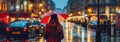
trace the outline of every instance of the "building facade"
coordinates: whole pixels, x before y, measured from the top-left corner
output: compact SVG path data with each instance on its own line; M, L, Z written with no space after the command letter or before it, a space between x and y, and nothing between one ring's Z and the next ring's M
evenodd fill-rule
M69 14L73 14L73 16L77 16L82 14L84 7L84 3L87 1L83 0L70 0L68 1L67 10L68 15Z
M111 22L115 21L116 14L120 9L120 3L119 5L120 0L99 0L99 4L98 3L98 0L87 0L84 10L85 10L85 14L88 14L90 18L91 17L96 16L97 18L97 11L98 9L99 10L99 11L100 17L99 15L100 19L101 20L111 20ZM98 4L99 5L99 8L99 9L98 8ZM96 20L97 22L97 19Z
M44 13L51 11L49 10L54 10L55 4L51 1L53 0L0 0L0 14L6 14L7 12L8 15L10 20L8 21L13 21L17 19L23 20L26 19L31 19L29 18L34 17L38 18L42 15L44 15ZM3 20L3 16L2 19L0 20ZM7 16L7 15L6 15L6 16Z
M73 15L78 16L79 16L83 15L81 16L85 15L89 16L87 17L91 19L88 20L93 19L94 16L94 20L98 21L97 20L97 10L99 10L99 12L101 21L102 20L108 20L115 21L115 17L117 12L120 11L120 2L119 4L120 0L99 0L99 9L98 8L98 0L69 0L67 7L68 9L67 8L67 13L71 16L75 16Z

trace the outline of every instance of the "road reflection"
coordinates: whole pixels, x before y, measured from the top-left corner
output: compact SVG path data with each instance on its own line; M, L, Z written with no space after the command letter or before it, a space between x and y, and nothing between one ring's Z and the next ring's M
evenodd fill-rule
M67 22L69 23L63 24L67 26L64 28L64 40L63 38L62 42L95 42L94 38L95 40L95 34L94 36L95 32L93 30L84 28L80 25L77 25L73 23ZM28 39L28 42L46 42L46 40L42 37L36 37L38 38ZM19 41L14 41L17 42Z
M62 42L94 42L94 38L93 35L94 37L93 32L94 34L93 30L89 29L86 30L86 29L79 25L77 25L73 23L68 22L66 26L66 28L64 28L64 40L63 38ZM42 38L37 41L41 42L45 42L46 41L42 36Z

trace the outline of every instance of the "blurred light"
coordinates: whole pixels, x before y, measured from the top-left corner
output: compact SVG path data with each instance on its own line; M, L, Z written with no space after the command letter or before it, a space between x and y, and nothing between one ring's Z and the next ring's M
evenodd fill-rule
M92 33L91 34L92 30L88 30L87 33L87 42L93 42Z
M0 5L0 11L2 8L1 3Z
M82 14L81 13L79 10L78 14Z
M73 14L71 12L69 16L72 16Z
M41 3L38 5L41 7L44 5Z
M41 11L45 11L46 10L42 8Z
M82 28L81 30L82 34L82 42L85 42L85 31L83 27Z
M53 10L49 10L50 14L52 11Z
M19 5L16 5L16 9L19 9L20 8Z
M9 16L6 16L6 18L9 18Z
M7 27L6 30L8 33L10 30L10 28Z
M41 11L39 11L39 14L41 14Z
M87 12L88 11L90 14L92 12L92 8L88 8Z
M24 28L24 31L27 31L27 28Z
M119 8L118 13L120 13L120 9Z
M25 0L24 3L24 5L27 5L27 1Z
M32 7L33 5L34 4L29 4L29 7Z

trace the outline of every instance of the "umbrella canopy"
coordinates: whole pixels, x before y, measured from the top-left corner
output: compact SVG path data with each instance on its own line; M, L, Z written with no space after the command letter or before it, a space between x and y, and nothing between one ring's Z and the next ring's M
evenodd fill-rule
M63 20L67 19L68 15L64 13L48 13L42 18L41 23L45 24L49 23L50 19L51 19L51 15L56 14L58 18L59 22Z
M97 25L97 22L96 21L92 21L91 24L96 25Z

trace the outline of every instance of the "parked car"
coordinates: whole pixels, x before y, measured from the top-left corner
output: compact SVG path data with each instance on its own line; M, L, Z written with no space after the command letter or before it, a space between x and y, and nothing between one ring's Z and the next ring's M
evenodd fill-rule
M42 27L39 21L37 20L32 21L34 22L30 22L31 29L33 29L34 27L35 32L35 36L40 36L44 33L41 31L43 31Z
M8 32L7 38L8 40L15 39L28 39L30 37L28 36L29 32L28 29L29 31L29 21L20 20L22 21L17 21L11 22L7 28L6 29L7 34Z

